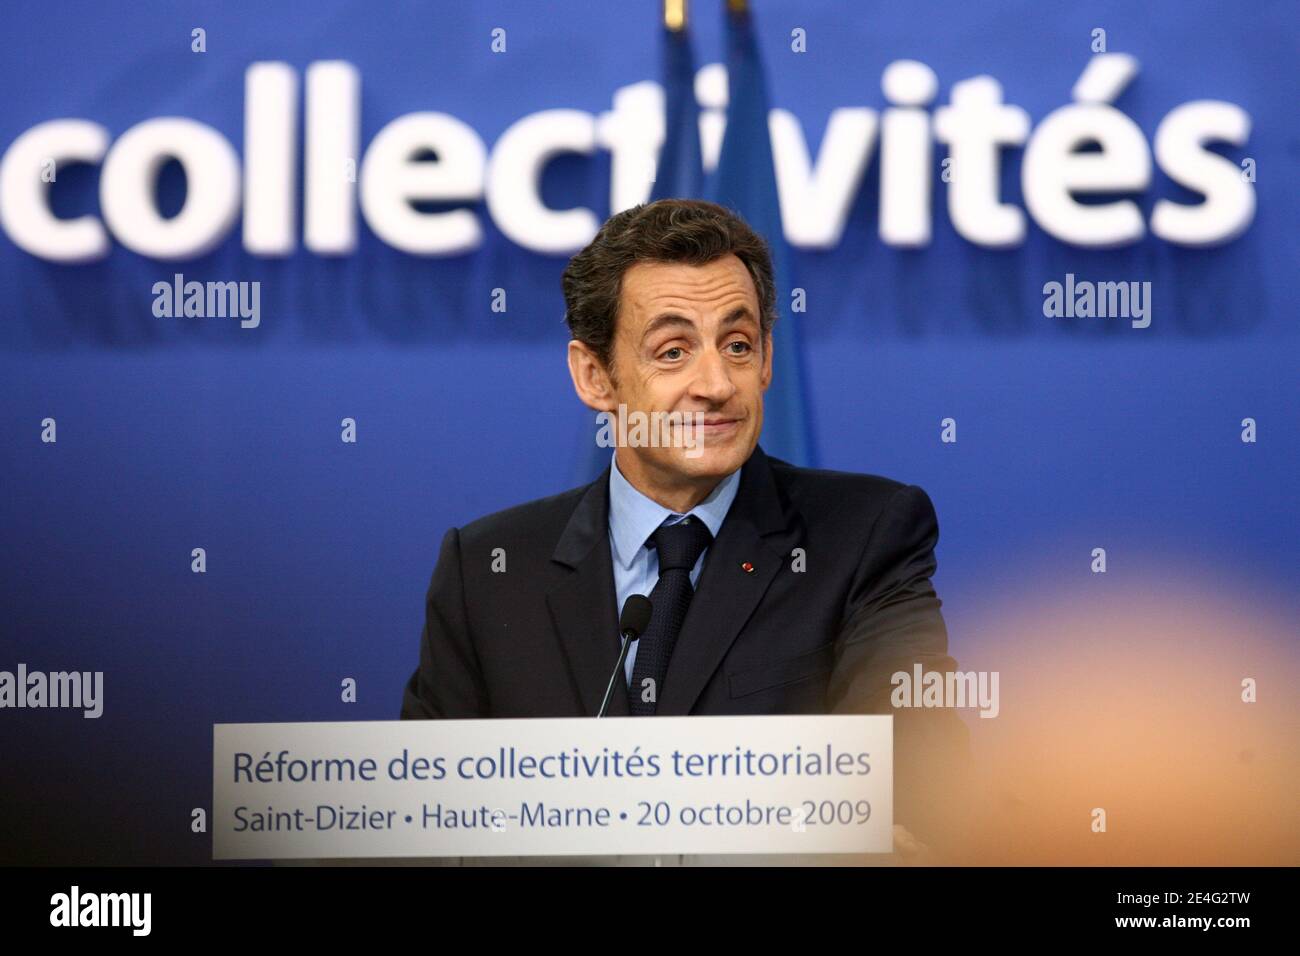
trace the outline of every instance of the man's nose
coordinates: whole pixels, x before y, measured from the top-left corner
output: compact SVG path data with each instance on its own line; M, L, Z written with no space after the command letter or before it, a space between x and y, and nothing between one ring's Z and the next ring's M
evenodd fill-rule
M706 350L697 365L695 378L692 384L692 391L696 396L717 404L725 403L736 392L736 387L730 376L729 369L723 356L716 351Z

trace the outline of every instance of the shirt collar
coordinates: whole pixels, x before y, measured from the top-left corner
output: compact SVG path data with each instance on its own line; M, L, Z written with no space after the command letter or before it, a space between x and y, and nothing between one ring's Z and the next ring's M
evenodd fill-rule
M639 491L623 476L618 468L615 455L611 462L609 485L609 526L616 559L625 570L629 569L639 550L651 535L666 519L685 517L657 503ZM736 495L739 483L740 469L736 469L722 480L709 495L689 512L704 522L714 539Z

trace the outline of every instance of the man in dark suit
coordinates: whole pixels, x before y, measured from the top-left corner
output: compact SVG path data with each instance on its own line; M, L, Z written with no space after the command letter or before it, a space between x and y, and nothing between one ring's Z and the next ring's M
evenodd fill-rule
M682 413L655 441L622 441L602 477L588 485L503 511L447 531L429 589L419 663L404 691L402 718L596 716L619 654L619 609L631 593L649 594L654 613L614 689L609 716L873 713L895 715L895 819L924 836L934 836L933 798L958 776L966 757L966 728L951 710L894 710L890 703L893 673L956 668L931 580L938 529L932 502L921 488L880 477L801 468L767 456L759 446L763 394L771 380L775 295L766 245L739 217L709 202L663 199L613 216L565 271L570 373L581 400L625 425L631 418Z

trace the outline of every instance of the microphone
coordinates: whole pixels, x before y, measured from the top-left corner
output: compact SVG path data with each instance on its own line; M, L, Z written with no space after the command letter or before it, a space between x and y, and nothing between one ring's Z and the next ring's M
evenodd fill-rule
M632 594L626 601L623 607L619 625L622 643L617 663L610 677L597 718L604 717L611 700L616 680L623 676L628 652L631 643L639 639L642 632L648 627L652 612L652 605L648 598L640 594Z

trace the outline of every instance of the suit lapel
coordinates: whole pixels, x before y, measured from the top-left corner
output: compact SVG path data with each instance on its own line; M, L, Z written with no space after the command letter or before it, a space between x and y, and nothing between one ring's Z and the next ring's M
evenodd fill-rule
M778 495L770 463L758 446L742 469L737 495L709 551L671 660L656 712L661 715L687 715L786 560L798 537ZM547 601L586 714L595 717L618 656L618 612L609 542L609 468L587 488L561 536L551 559L569 569L567 576L547 594ZM626 681L616 679L608 716L628 716L630 712Z
M708 553L671 659L656 714L672 716L687 715L786 560L796 538L780 500L768 459L758 446L744 466L735 499ZM744 569L745 563L752 565L752 572Z
M567 656L570 672L579 692L586 716L596 715L618 656L618 613L608 529L608 494L609 468L589 486L561 535L551 559L571 569L566 578L547 594L547 602ZM625 681L616 679L614 693L608 712L608 716L628 716L630 712Z

